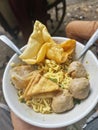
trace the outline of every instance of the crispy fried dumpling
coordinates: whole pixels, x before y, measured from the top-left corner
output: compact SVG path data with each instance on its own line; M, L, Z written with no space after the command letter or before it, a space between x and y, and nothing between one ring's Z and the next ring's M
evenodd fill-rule
M20 57L20 59L28 64L34 64L42 62L45 58L46 56L49 59L54 60L58 63L63 63L67 60L70 55L72 55L75 49L76 45L76 41L71 39L69 40L67 40L61 43L62 44L57 44L52 38L47 29L46 26L37 20L36 20L34 25L34 29L28 41L28 43L25 50L23 52L19 57Z
M23 53L19 56L23 61L29 64L33 64L37 63L42 60L43 60L44 56L45 58L45 54L47 47L47 45L44 45L46 42L52 42L50 43L54 42L51 37L45 25L40 22L37 20L36 20L34 25L34 29L32 33L29 38L27 46ZM44 50L39 54L38 54L41 48L41 50ZM42 47L43 44L44 46ZM40 58L41 56L41 60Z
M67 40L61 43L62 44L56 44L58 43L51 44L49 49L47 49L46 57L49 59L51 59L57 62L58 63L65 63L63 62L67 61L68 57L74 54L75 49L76 45L76 41L71 39L69 40Z

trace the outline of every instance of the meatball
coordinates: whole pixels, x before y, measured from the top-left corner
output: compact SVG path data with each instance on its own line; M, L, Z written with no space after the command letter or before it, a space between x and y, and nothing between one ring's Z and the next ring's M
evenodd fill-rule
M78 61L76 61L72 62L69 66L68 71L68 75L69 73L71 77L74 78L87 77L87 73L84 66L83 65L83 64Z
M72 96L68 91L69 90L63 90L63 91L58 93L54 98L53 96L52 107L53 111L56 113L61 113L71 109L74 107L73 97Z
M88 79L84 78L74 78L76 79L72 79L69 86L69 89L72 94L74 98L79 99L84 99L88 96L90 89L90 84Z

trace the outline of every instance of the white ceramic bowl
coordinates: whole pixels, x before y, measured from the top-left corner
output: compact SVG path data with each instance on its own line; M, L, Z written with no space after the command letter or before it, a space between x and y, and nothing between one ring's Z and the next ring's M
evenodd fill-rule
M11 68L10 66L11 62L15 62L16 63L20 61L17 55L15 53L14 57L13 55L6 67L3 78L3 90L5 99L9 106L16 115L26 122L36 126L47 128L55 128L67 126L72 124L75 123L83 118L94 108L97 103L98 99L98 61L95 56L91 51L88 51L85 55L82 62L86 69L89 74L90 82L90 86L91 92L88 98L80 103L81 104L76 105L73 109L67 112L60 114L54 114L56 113L50 114L42 114L34 112L33 110L24 104L19 102L18 99L17 92L16 94L16 89L12 85L10 81L10 78L9 71ZM76 58L84 47L81 43L77 42L76 47ZM59 43L65 40L66 40L66 38L60 37L54 37L53 39L57 41Z

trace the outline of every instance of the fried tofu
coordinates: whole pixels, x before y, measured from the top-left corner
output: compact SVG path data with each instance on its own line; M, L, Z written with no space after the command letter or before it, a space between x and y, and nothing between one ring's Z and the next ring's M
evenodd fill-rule
M40 75L39 73L37 76L32 78L27 87L24 93L24 98L28 98L34 96L40 95L43 96L45 94L49 94L50 96L54 95L52 94L55 93L59 91L60 91L59 85L58 85L54 82L49 79L45 78L45 77Z

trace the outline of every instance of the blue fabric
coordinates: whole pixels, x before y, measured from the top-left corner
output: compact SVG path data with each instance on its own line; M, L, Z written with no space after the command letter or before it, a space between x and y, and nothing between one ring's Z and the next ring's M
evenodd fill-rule
M98 130L98 118L97 118L95 119L90 123L89 123L85 129L82 130Z
M0 130L14 130L12 125L10 116L10 112L2 108L0 108Z

